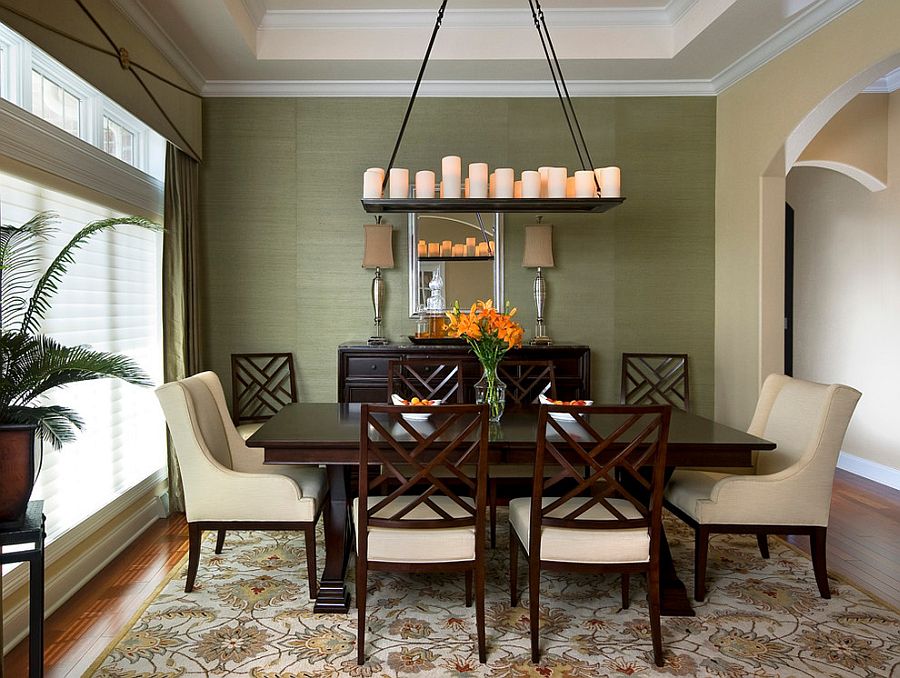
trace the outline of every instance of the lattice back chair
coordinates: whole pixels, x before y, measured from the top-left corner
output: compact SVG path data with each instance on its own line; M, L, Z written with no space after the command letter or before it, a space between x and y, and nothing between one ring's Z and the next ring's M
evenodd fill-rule
M527 360L504 360L499 364L498 375L505 383L507 388L506 393L507 407L519 408L537 404L541 395L556 400L556 388L555 369L552 361Z
M539 663L539 590L541 570L568 570L582 572L622 572L622 606L628 608L628 575L637 572L646 572L654 659L657 665L663 665L660 620L660 543L662 535L662 501L665 482L665 462L671 407L667 405L643 406L622 405L581 407L541 406L539 417L532 496L510 501L510 577L511 605L517 605L517 559L519 548L525 551L528 560L532 661ZM548 461L560 469L549 478L542 473Z
M498 376L506 385L506 404L508 409L521 409L536 405L539 401L539 394L556 400L557 394L554 363L550 361L526 360L503 360L498 367ZM498 496L498 486L501 482L531 479L533 468L532 464L495 464L488 467L488 494L491 548L496 548L496 533Z
M390 360L388 366L388 395L395 394L408 400L414 397L431 400L440 399L446 404L457 403L464 404L464 391L462 362L458 360L451 360L420 358Z
M293 353L251 353L231 355L232 379L232 416L234 424L245 439L257 429L261 423L273 416L286 404L297 402L297 385L294 364Z
M667 404L679 409L690 412L690 394L689 361L687 354L648 353L622 353L620 402L624 404Z
M483 664L486 659L484 601L485 569L485 538L484 533L489 415L487 405L460 405L404 407L364 404L361 408L359 493L352 510L357 547L356 588L358 612L358 663L365 662L365 644L367 573L371 570L434 572L439 571L464 572L466 581L466 606L472 605L472 586L474 577L479 659ZM427 421L410 421L403 414L431 414ZM366 469L378 466L380 472L373 479ZM448 483L445 474L453 476L454 483ZM474 468L474 476L466 472Z

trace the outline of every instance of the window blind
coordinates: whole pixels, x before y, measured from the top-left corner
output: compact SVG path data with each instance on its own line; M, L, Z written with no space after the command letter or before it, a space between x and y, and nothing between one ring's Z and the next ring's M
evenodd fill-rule
M100 380L76 384L50 392L48 402L65 405L77 411L87 424L76 440L58 451L45 444L42 467L33 497L44 499L49 541L71 528L125 492L165 466L165 431L163 418L152 389L133 386L117 380ZM96 235L75 256L76 262L69 267L41 330L67 345L87 344L96 350L126 354L135 360L157 384L162 382L161 271L161 234L125 225L115 232ZM0 173L0 208L4 224L21 224L38 211L53 210L60 215L59 231L41 253L47 264L74 233L91 221L122 215L105 207L35 185L12 175Z

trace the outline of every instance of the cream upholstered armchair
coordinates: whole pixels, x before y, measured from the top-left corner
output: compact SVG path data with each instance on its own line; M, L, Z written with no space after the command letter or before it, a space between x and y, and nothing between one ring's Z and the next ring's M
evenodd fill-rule
M247 447L230 419L220 381L213 372L204 372L157 388L156 393L171 433L184 487L185 508L189 531L189 562L185 592L192 591L199 561L200 543L203 530L218 530L216 553L221 552L227 530L303 530L305 535L310 598L316 597L315 528L327 490L324 471L319 468L263 464L263 451Z
M776 450L756 455L754 473L738 475L698 470L676 470L669 481L665 495L667 507L695 530L695 600L702 601L706 595L705 578L709 536L713 533L756 534L762 556L768 558L767 534L810 534L813 566L818 587L822 598L830 598L826 567L825 546L834 471L844 436L861 392L847 386L818 384L780 375L771 375L765 380L748 433L777 443Z

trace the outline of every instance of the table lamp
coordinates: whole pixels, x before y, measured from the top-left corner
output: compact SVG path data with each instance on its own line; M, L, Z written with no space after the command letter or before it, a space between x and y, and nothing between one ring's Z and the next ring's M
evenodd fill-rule
M362 267L375 270L371 291L374 314L374 333L368 340L368 345L385 345L389 341L385 338L382 323L382 313L384 300L385 284L381 274L381 268L393 268L394 264L392 249L392 225L384 223L364 224L364 233L365 237Z
M547 292L547 285L542 273L542 268L552 268L554 264L552 249L552 225L547 224L525 225L525 242L522 266L528 268L538 268L533 287L537 315L536 320L535 333L530 343L536 345L549 345L553 342L547 335L544 320L544 314Z

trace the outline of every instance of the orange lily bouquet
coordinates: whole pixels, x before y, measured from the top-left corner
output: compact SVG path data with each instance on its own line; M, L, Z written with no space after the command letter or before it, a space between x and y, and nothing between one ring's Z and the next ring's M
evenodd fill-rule
M491 411L491 421L497 421L502 416L505 387L497 377L497 367L505 353L510 349L522 345L524 329L512 319L516 312L516 308L510 309L507 301L507 310L503 312L493 306L493 301L476 301L467 313L462 313L457 302L452 310L447 313L449 320L447 328L448 336L465 338L484 370L484 401L489 403ZM476 395L479 391L480 381L476 386Z

